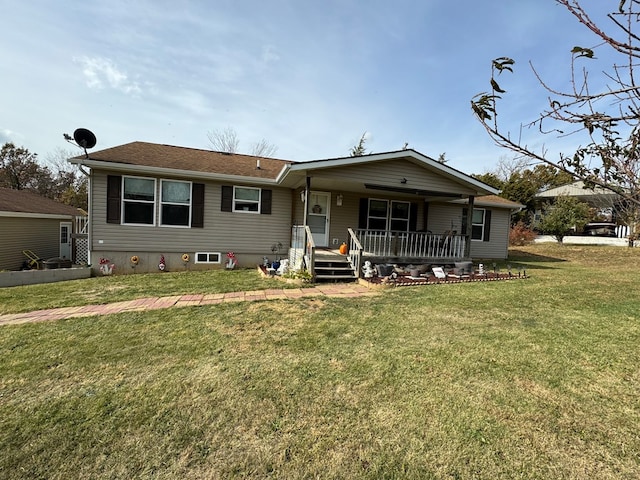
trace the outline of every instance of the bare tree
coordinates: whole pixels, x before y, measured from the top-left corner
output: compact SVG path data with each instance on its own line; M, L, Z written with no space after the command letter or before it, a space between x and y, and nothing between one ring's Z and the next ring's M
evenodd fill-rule
M588 187L598 186L618 194L635 212L630 227L640 225L640 86L636 86L634 71L640 58L640 37L634 31L640 11L640 0L620 0L617 5L606 17L610 23L606 28L594 22L579 0L555 0L558 4L566 8L577 20L594 34L600 44L594 48L574 46L569 67L571 83L567 90L558 90L547 84L531 63L533 74L548 93L548 107L537 115L535 119L520 126L517 134L513 135L498 122L498 105L506 92L497 81L502 73L513 72L515 61L507 56L493 60L489 91L475 96L471 103L474 114L497 144L533 161L546 163L584 181ZM533 149L521 138L526 127L537 129L539 134L560 137L586 135L586 142L575 142L584 145L569 154L559 153L557 158L550 157L546 148ZM610 49L621 58L604 74L607 85L598 90L592 90L586 63L595 59L598 49Z
M208 133L207 135L213 149L212 150L229 153L235 153L238 151L239 141L237 134L233 128L228 127L223 130L214 130Z
M239 153L240 141L236 132L232 127L227 127L223 130L214 130L208 133L207 135L213 150L228 153ZM252 145L250 152L250 155L268 158L274 156L278 148L263 138Z
M268 158L274 156L278 148L274 145L270 143L263 138L259 141L253 144L251 154L255 156L263 157Z

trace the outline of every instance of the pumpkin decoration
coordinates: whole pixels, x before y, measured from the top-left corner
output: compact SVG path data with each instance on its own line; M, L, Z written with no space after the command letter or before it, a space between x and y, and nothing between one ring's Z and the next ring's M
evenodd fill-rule
M340 245L339 250L340 254L345 255L348 253L348 247L346 243L344 242Z

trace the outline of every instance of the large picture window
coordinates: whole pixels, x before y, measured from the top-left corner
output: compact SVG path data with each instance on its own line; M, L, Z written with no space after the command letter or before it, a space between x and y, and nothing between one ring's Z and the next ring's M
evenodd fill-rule
M191 215L191 182L179 181L161 180L161 225L190 227Z
M239 187L235 186L233 192L233 212L241 212L260 213L260 205L261 189L250 187Z
M123 177L123 200L122 204L123 212L123 224L155 225L155 199L156 183L155 179L142 178L138 177Z

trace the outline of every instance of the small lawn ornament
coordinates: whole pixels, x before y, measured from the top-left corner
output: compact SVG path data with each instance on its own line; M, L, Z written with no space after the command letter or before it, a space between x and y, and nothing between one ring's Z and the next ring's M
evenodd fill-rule
M280 265L277 270L276 273L279 275L283 275L289 272L289 260L287 259L283 259L280 263Z
M225 269L231 270L235 268L238 264L238 261L233 251L227 253L227 261L225 265Z
M372 265L370 261L366 260L363 267L363 272L364 278L373 278L376 272Z
M485 273L484 266L481 262L479 265L479 275L484 275Z
M112 274L115 267L115 265L111 263L109 259L101 257L99 261L100 266L99 269L103 275L107 276Z
M166 263L164 255L161 255L158 267L160 271L165 271L166 267Z

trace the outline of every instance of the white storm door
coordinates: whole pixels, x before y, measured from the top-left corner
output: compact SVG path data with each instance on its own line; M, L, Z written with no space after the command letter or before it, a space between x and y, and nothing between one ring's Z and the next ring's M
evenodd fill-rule
M329 244L330 203L331 194L327 192L315 192L311 191L309 195L307 206L307 224L311 231L314 242L317 247L327 247Z
M71 259L72 247L71 241L72 225L70 222L60 222L60 258Z

